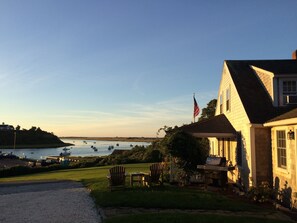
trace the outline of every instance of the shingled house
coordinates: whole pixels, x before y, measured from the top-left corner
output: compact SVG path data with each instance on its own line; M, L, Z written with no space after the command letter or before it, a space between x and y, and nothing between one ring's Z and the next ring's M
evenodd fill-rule
M217 105L215 115L212 119L205 121L194 123L184 127L185 130L197 137L208 137L210 140L210 154L225 157L236 166L236 170L228 174L228 177L235 182L239 183L247 189L251 186L256 186L265 181L273 185L278 184L280 188L287 182L287 187L291 187L292 192L297 192L297 141L295 135L297 128L297 88L297 67L296 52L294 52L294 56L292 60L240 60L242 61L230 60L224 61L221 81L219 87Z

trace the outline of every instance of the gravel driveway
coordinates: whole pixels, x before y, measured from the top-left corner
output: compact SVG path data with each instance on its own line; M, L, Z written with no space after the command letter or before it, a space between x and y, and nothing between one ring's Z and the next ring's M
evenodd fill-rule
M72 223L76 222L83 223L97 223L101 222L101 218L96 209L95 204L89 194L88 190L83 187L81 183L69 181L59 181L55 182L49 182L13 183L0 183L0 223L37 223L41 222L46 223Z

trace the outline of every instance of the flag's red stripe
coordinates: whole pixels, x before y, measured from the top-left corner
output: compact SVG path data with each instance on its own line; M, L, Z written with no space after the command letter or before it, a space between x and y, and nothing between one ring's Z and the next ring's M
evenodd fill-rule
M197 115L198 117L198 115L200 111L199 107L195 98L194 96L194 119Z

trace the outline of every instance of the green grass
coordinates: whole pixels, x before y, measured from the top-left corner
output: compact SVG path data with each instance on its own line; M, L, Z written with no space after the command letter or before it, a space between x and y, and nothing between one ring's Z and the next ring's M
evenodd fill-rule
M103 167L93 167L89 168L71 169L62 170L35 174L19 176L14 177L0 178L0 183L3 182L33 181L38 180L67 180L80 181L85 182L83 181L88 181L96 183L100 182L104 182L105 185L102 188L107 186L106 176L110 167L111 166L105 166ZM149 166L149 164L132 164L128 165L125 165L126 170L127 172L142 171L147 171Z
M106 219L105 223L120 223L124 222L135 223L162 223L166 222L175 223L219 223L217 222L224 223L239 223L237 222L244 223L283 223L288 221L277 220L271 219L267 219L252 217L232 216L209 214L200 214L178 213L157 213L151 214L140 214L114 217Z
M218 193L201 191L196 189L183 188L167 185L160 187L154 187L150 188L144 187L128 187L125 189L111 192L108 188L108 182L106 176L110 167L111 166L97 167L76 169L62 170L44 173L6 178L0 178L0 182L19 181L52 180L66 180L81 181L85 186L91 190L91 194L94 198L97 205L103 207L133 207L169 209L201 209L210 211L215 210L224 210L236 212L241 211L245 211L254 212L260 214L262 211L274 213L274 210L262 209L255 205L235 199L235 200ZM200 221L201 219L195 215L187 213L180 213L166 214L162 214L134 215L107 219L107 222L183 222L199 222L194 219L198 218L200 222L225 222L226 216L216 216L214 221L209 221L210 217L205 215L205 221ZM136 172L141 171L148 172L149 164L130 164L125 166L127 172ZM231 217L238 220L227 222L258 222L251 219L247 221L245 217ZM261 222L278 222L276 221L263 221L263 218ZM127 185L129 185L129 178L127 178ZM173 215L176 220L172 220ZM148 221L143 221L145 219Z

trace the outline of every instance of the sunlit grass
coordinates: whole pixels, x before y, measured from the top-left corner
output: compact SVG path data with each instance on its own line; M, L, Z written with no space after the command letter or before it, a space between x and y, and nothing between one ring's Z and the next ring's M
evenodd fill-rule
M72 169L60 170L56 171L34 174L19 176L14 177L0 178L0 183L3 182L8 182L29 181L38 181L43 180L41 181L50 180L69 180L85 182L86 181L95 182L104 180L105 182L106 180L106 176L110 167L111 166L105 166L101 167L94 167L88 168ZM142 171L147 171L148 169L149 164L130 164L125 166L127 172Z
M193 209L201 209L210 211L221 210L225 210L234 212L243 211L253 212L258 214L262 211L274 213L274 210L263 209L258 206L236 199L232 199L221 194L212 192L207 192L202 190L186 188L181 188L167 184L160 186L148 188L146 187L129 187L129 177L127 177L127 186L125 189L111 192L108 187L108 182L106 177L111 166L105 166L103 167L95 167L87 168L62 170L36 174L5 178L0 178L0 182L48 181L53 180L69 180L82 182L87 188L91 190L91 194L98 206L103 207L124 207L139 208L180 209L184 210ZM119 222L192 222L243 222L261 222L257 220L240 217L232 218L230 221L224 220L228 218L217 216L214 221L209 221L212 216L205 216L201 218L196 215L188 213L163 214L136 215L132 215L124 217L112 218L106 222L110 223ZM150 164L130 164L124 165L127 172L148 172ZM262 222L281 222L279 221L273 221L262 219ZM200 221L194 220L197 218L202 220ZM201 221L205 218L207 221ZM145 220L140 221L139 219Z

